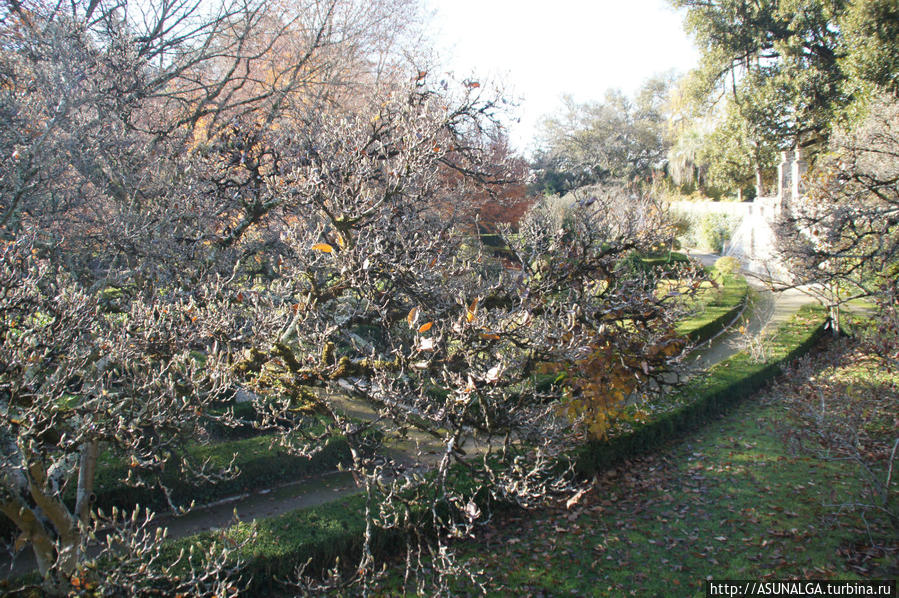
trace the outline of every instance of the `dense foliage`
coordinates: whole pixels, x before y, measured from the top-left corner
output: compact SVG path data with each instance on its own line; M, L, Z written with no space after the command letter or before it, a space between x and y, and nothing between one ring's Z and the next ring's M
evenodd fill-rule
M687 10L687 26L697 41L702 52L701 66L685 81L685 95L702 107L698 115L704 116L712 106L717 113L713 130L704 132L709 150L700 162L714 173L714 185L742 188L755 183L765 191L771 189L768 180L762 180L762 172L774 168L776 151L798 145L804 146L824 143L840 119L867 103L876 87L895 93L896 44L892 40L897 15L895 3L862 1L774 0L750 4L741 0L703 1L675 0L673 5ZM683 134L695 129L685 126Z
M103 593L230 594L241 587L234 570L222 567L234 545L166 561L149 514L101 514L95 506L95 483L101 454L124 463L123 483L161 487L178 468L185 482L204 484L235 475L234 467L199 460L184 444L205 441L210 425L262 427L294 455L315 455L336 435L345 439L367 497L381 497L366 515L367 543L374 527L415 531L425 516L438 538L412 534L416 550L433 550L451 570L443 539L466 531L479 513L449 479L454 467L471 469L473 490L528 504L570 487L570 477L555 467L554 455L580 438L602 435L617 407L670 385L684 347L672 329L698 274L686 263L668 274L628 268L630 257L671 241L663 211L650 199L612 186L562 202L540 202L523 215L522 170L496 133L502 94L473 79L456 82L404 64L391 52L416 14L414 3L313 0L306 3L129 3L9 4L0 23L0 153L7 158L0 167L0 340L0 509L22 533L14 548L33 548L44 591L59 595L88 588ZM437 440L439 455L392 460L370 450L371 426L403 438L412 429ZM516 203L520 227L514 232L494 214L506 258L498 261L475 237L478 212ZM378 415L366 423L346 417L346 400L366 405ZM662 275L683 280L683 290L658 294L656 282ZM365 584L375 568L366 550L357 575ZM106 526L109 540L98 549L97 532ZM309 410L317 413L315 427L307 427Z
M666 99L671 81L669 77L656 77L647 81L633 100L617 90L609 90L604 101L579 104L569 97L565 99L564 111L561 115L548 117L541 124L539 148L534 161L538 191L546 193L564 193L582 186L614 180L632 182L636 179L645 179L663 163L668 142L665 137Z

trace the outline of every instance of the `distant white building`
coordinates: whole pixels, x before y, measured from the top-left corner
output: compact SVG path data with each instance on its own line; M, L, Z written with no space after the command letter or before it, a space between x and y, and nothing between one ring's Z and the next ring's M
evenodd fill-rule
M740 217L740 222L730 240L725 245L723 253L740 259L746 269L761 274L770 274L775 278L786 281L789 275L777 253L775 236L773 225L790 203L805 194L804 176L807 170L807 163L801 149L796 149L782 152L778 172L777 194L772 196L760 196L750 202L672 202L672 210L692 214L724 214Z

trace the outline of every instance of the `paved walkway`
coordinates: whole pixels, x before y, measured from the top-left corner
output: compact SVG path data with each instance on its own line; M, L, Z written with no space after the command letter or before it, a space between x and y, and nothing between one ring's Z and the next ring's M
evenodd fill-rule
M227 498L212 504L195 508L188 514L178 517L163 515L159 517L159 525L169 527L169 538L179 538L206 530L226 527L234 522L234 518L247 521L259 518L275 516L299 509L326 503L348 495L361 492L350 473L335 472L283 484L278 486ZM705 369L743 350L747 338L760 332L772 330L788 319L803 305L812 301L808 296L795 289L774 295L759 279L746 277L755 291L755 297L743 312L748 318L745 334L733 329L729 330L697 348L694 363L698 368ZM409 460L409 456L418 453L421 460L433 463L441 457L442 442L424 433L410 431L407 440L389 440L387 447L388 456L398 460ZM6 556L0 556L0 571L12 578L34 569L34 562L31 550L24 550L11 566ZM341 403L346 414L361 419L370 421L378 418L377 410L370 405L344 398ZM690 255L705 265L712 265L719 256L694 253Z
M744 313L743 325L746 330L742 334L736 326L696 348L696 356L693 362L696 366L705 369L743 350L755 338L772 332L796 313L801 306L815 302L812 297L800 289L793 288L774 294L763 281L747 272L743 272L753 292ZM711 266L720 256L712 254L690 253L690 257L696 259L706 266Z

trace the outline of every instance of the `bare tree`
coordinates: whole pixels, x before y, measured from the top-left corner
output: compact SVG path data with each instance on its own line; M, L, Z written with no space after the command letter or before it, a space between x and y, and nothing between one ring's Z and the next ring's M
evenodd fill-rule
M895 286L895 270L899 249L897 226L899 222L899 104L894 96L883 95L871 101L864 119L848 130L837 131L832 137L830 151L819 158L809 175L807 195L792 201L788 212L777 227L779 247L798 284L815 284L832 311L837 325L840 305L848 301L862 297L886 297Z
M263 389L275 383L305 397L331 418L334 430L360 443L360 422L346 419L346 395L370 407L373 419L390 433L421 440L424 453L397 460L368 456L359 443L354 453L370 496L370 528L400 529L451 570L444 539L465 533L481 513L472 496L481 493L527 506L572 486L557 458L578 439L602 435L617 411L664 386L685 345L673 335L673 323L682 311L679 292L659 293L656 284L626 258L668 239L662 211L651 200L611 188L555 208L542 201L522 221L518 233L503 233L519 267L494 260L457 216L466 210L447 211L448 200L462 204L476 186L508 175L494 164L486 132L501 101L473 80L454 86L422 72L404 89L375 94L362 109L318 115L278 143L286 159L279 210L281 251L276 277L252 296L253 329L272 341L251 347L237 366ZM688 295L695 272L668 273L683 280ZM371 573L371 556L367 550L360 570ZM549 382L566 371L569 379L553 388ZM422 564L417 557L409 559L410 571Z
M101 516L94 507L94 486L100 454L107 453L129 465L128 483L156 484L162 466L181 466L184 477L202 483L234 472L211 469L179 450L186 438L203 438L202 418L210 418L210 406L233 391L228 349L253 342L241 305L248 287L247 256L257 254L254 226L280 203L271 178L282 175L270 153L254 155L250 146L240 147L242 131L252 130L252 139L271 136L284 124L284 113L313 112L346 94L341 78L385 50L404 15L392 11L413 3L367 4L328 0L283 6L261 2L92 2L10 2L0 10L0 219L2 295L0 299L0 509L22 532L15 545L33 547L46 592L64 594L87 583L103 591L132 591L142 580L151 586L170 577L167 591L222 594L221 554L204 566L191 562L187 577L166 575L173 565L153 556L162 538L134 519L123 528L121 516ZM102 576L85 569L89 544L106 524L113 525L104 554L91 556L92 568L106 557L111 573Z
M291 444L298 419L289 397L303 397L331 420L330 432L347 436L370 497L369 528L400 528L433 555L449 569L444 540L468 530L481 513L474 492L528 505L571 485L555 459L575 440L602 435L615 412L666 385L684 347L671 329L695 272L668 273L687 280L680 291L660 292L656 280L635 266L634 255L668 239L662 211L649 199L611 188L555 207L541 202L524 220L518 233L503 232L518 267L494 260L467 231L466 204L517 178L490 145L503 99L474 79L456 83L419 68L403 78L382 59L406 1L368 4L327 0L290 5L244 2L217 6L160 0L156 3L11 4L1 16L0 154L0 233L4 240L0 310L0 438L3 444L2 507L35 550L46 590L63 594L87 582L106 592L138 587L142 575L157 592L173 569L156 556L160 538L144 536L145 526L114 533L108 557L121 565L105 576L89 572L86 546L104 521L120 528L120 517L104 518L91 506L98 456L106 450L129 465L128 482L152 484L165 461L177 460L187 478L201 482L227 474L190 461L179 448L183 439L199 435L214 403L232 393L235 381L252 386L263 426L284 429L284 445L309 454L322 437ZM365 425L344 416L346 395L369 404L388 432L433 439L437 457L390 460L365 450ZM221 593L228 575L213 563L171 582L194 593ZM373 565L368 548L361 564L365 584ZM75 507L63 499L74 488Z
M47 591L65 593L85 572L80 572L87 545L105 519L94 510L94 486L100 453L114 449L115 455L129 465L128 480L136 484L154 484L152 473L179 458L185 475L206 482L224 473L192 461L180 449L184 440L201 434L200 415L209 410L227 379L215 372L227 371L216 365L221 356L213 348L202 365L191 352L217 334L216 302L194 303L208 288L192 297L181 292L151 303L135 297L121 314L110 314L102 307L98 294L89 294L70 276L44 257L29 239L21 239L5 246L0 262L3 293L0 302L0 414L3 462L0 472L0 509L22 532L17 545L31 544ZM114 587L128 578L128 569L104 579L105 587ZM119 561L122 555L110 545L110 555ZM65 498L74 493L74 506Z

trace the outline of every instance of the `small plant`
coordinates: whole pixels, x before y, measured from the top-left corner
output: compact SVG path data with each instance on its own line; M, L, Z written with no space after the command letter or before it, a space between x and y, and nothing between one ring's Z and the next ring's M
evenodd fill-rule
M698 218L695 215L678 211L672 211L669 217L669 221L673 227L676 240L681 247L695 247L699 245L696 234Z
M741 350L749 356L751 362L761 364L768 362L771 356L771 344L767 334L763 330L757 334L753 334L747 330L745 326L741 325L738 330L741 334L739 341Z
M762 305L756 304L750 312L756 314L763 327L756 333L752 333L747 327L745 319L737 329L741 336L736 340L739 350L747 354L752 363L763 364L769 362L773 355L772 335L764 330L764 324L771 321L774 309L773 304Z
M722 278L733 275L739 272L742 266L740 262L737 258L730 256L725 256L716 260L714 266L716 270Z

